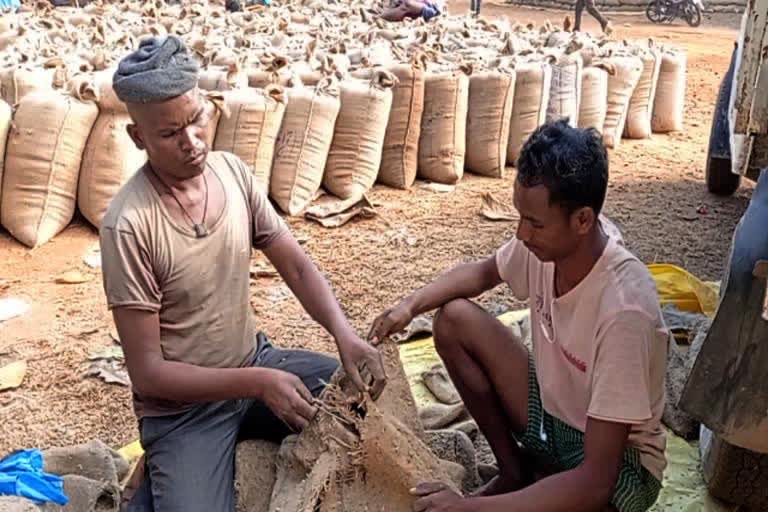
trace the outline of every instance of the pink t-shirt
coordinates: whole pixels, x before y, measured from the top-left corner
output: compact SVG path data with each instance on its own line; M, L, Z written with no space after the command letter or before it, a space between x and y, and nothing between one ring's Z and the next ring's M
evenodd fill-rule
M519 300L529 300L534 358L543 407L550 414L584 433L588 417L631 425L629 444L638 450L643 465L660 481L666 465L665 452L666 440L661 424L665 398L665 378L669 336L660 311L655 284L646 267L625 248L618 228L602 217L601 224L609 239L605 250L588 275L573 290L555 299L554 284L554 263L542 263L516 238L499 249L496 258L499 274Z

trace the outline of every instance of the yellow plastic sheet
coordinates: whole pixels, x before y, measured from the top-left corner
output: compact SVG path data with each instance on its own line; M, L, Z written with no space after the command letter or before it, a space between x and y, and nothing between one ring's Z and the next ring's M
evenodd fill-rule
M674 304L679 310L697 313L702 313L710 317L714 316L718 304L719 286L715 283L705 283L682 268L669 264L649 264L648 268L656 283L659 299L661 305Z

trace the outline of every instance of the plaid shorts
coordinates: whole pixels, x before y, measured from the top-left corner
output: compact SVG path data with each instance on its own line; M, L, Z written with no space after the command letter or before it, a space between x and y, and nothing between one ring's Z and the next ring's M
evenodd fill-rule
M515 439L537 458L559 471L575 470L584 460L584 434L578 430L546 412L543 408L533 358L529 359L528 424L526 431L521 435L514 435ZM623 462L611 503L620 512L645 512L657 501L662 485L648 470L641 465L639 452L632 447L626 449Z

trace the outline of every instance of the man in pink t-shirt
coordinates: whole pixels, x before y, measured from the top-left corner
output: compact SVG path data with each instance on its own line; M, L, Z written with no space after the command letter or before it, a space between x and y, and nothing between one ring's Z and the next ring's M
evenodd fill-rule
M527 141L517 162L518 174L514 187L514 204L520 215L516 236L488 258L456 267L375 319L369 338L376 341L402 329L417 315L439 307L434 323L435 346L472 416L491 445L499 467L499 475L472 496L462 498L440 483L423 483L414 490L416 512L504 511L533 512L611 511L644 512L657 500L665 467L665 437L660 423L664 405L664 384L669 335L660 313L655 285L645 266L624 247L619 230L601 214L607 190L609 160L597 131L572 128L563 120L539 128ZM470 300L505 282L518 299L529 301L533 349L530 353L508 328Z

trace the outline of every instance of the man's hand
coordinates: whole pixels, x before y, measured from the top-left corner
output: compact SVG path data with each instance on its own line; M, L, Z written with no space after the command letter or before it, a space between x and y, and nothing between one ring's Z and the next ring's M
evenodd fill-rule
M413 505L414 512L464 512L465 508L465 501L461 496L448 488L445 484L432 482L434 483L423 483L411 490L411 494L418 497Z
M268 372L260 385L261 389L257 397L266 404L273 413L295 431L302 431L313 418L317 412L317 408L312 405L313 397L302 381L295 375L284 371L271 369L269 370L263 369Z
M379 351L374 347L361 339L356 334L352 333L342 338L337 339L341 361L346 373L360 392L369 392L374 400L378 399L385 387L387 378ZM366 385L363 375L365 372L371 381L370 386Z
M412 310L407 301L402 301L400 304L383 312L380 316L375 319L369 333L368 338L372 343L377 344L387 337L405 329L413 319L413 315Z

